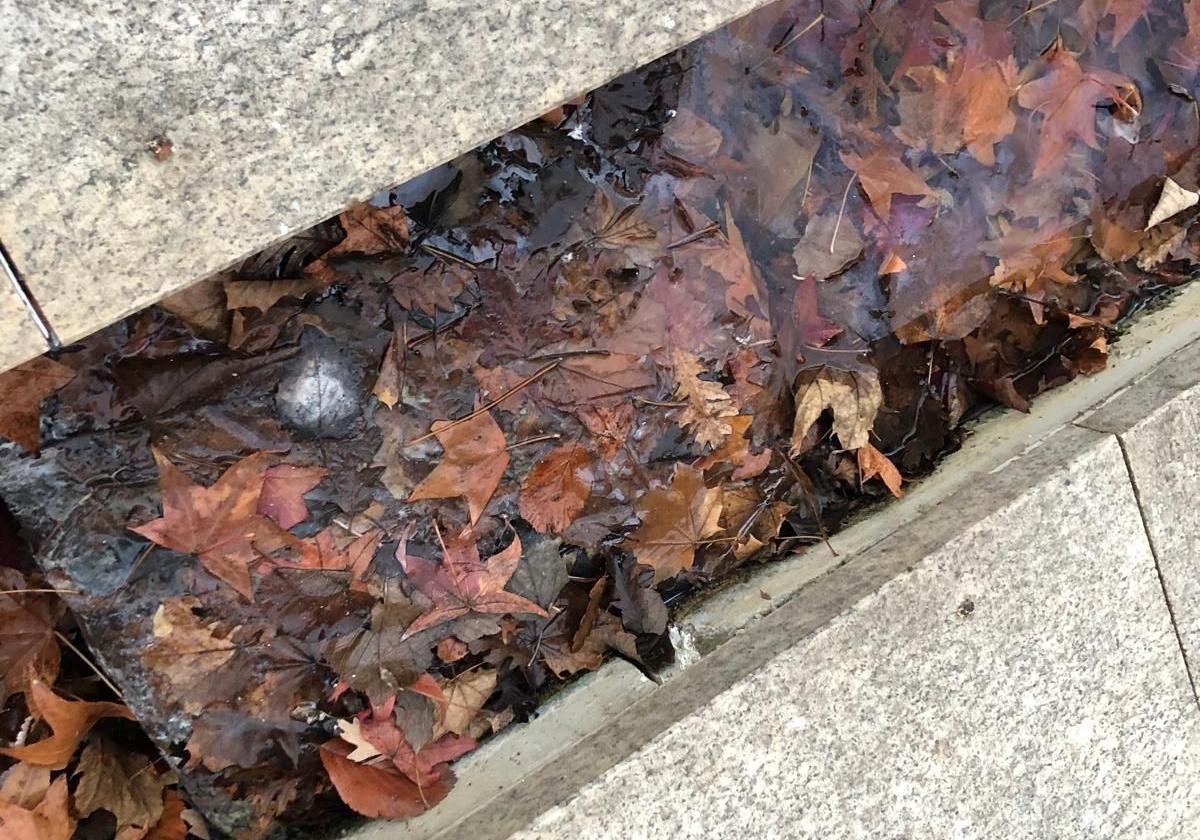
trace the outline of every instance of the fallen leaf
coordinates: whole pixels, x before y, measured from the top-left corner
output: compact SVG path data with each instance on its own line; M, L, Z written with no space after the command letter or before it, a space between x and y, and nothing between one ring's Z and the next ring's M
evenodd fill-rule
M558 676L563 677L580 671L595 670L602 662L607 651L614 650L636 662L640 660L636 645L636 637L622 628L621 620L607 611L599 615L580 645L572 646L572 634L564 633L544 638L540 653L547 667Z
M385 591L385 599L372 610L369 625L347 636L330 640L324 649L325 659L346 684L365 693L373 703L380 703L416 681L431 665L430 649L431 640L419 635L409 638L405 634L406 629L423 611L406 598L397 585Z
M477 547L468 537L447 541L441 565L421 557L409 555L399 558L405 573L423 594L430 598L434 605L409 625L403 636L407 638L423 630L471 613L500 615L515 614L548 615L541 607L524 598L504 590L504 586L517 568L521 554L521 541L516 537L508 547L485 562L481 562Z
M637 561L654 569L654 584L660 583L693 566L697 549L703 541L717 532L722 505L722 492L720 488L705 488L702 471L678 463L670 487L647 491L638 502L638 511L642 524L630 537Z
M82 752L75 773L78 781L74 796L74 806L79 816L86 817L98 810L105 810L116 818L116 840L141 840L163 815L163 791L170 778L156 772L150 759L137 753L119 748L107 738L97 737L92 739Z
M828 213L811 217L806 225L804 234L792 250L798 276L814 276L819 279L825 279L838 274L863 253L864 241L853 221L845 214Z
M403 340L399 331L394 331L386 349L372 392L389 409L394 407L400 399L403 386L403 377L401 359L401 347Z
M804 356L804 348L821 348L844 331L839 325L823 317L820 312L818 300L818 282L813 274L796 279L796 286L793 296L791 316L795 330L794 337L800 344L796 354Z
M336 526L330 526L298 544L299 556L294 559L271 562L274 568L308 569L350 573L350 585L352 589L365 590L364 579L384 536L384 532L379 529L372 529L358 536L342 536L342 530Z
M1200 203L1200 193L1183 188L1168 176L1164 181L1160 196L1152 211L1148 222L1144 230L1152 228L1169 218Z
M314 489L328 472L325 468L316 466L299 466L287 464L279 464L269 467L264 474L257 512L275 521L281 528L290 529L307 519L308 512L304 499L304 494Z
M856 176L876 212L885 223L889 219L892 197L896 195L935 196L934 192L917 173L913 172L896 153L880 148L864 158L849 152L842 152L840 156L842 161Z
M542 457L532 468L522 483L519 500L520 515L541 533L559 533L569 525L583 508L590 492L593 479L591 455L580 445L573 443L555 448Z
M324 254L320 260L327 262L335 258L350 254L370 255L393 252L407 248L409 240L409 229L406 211L403 206L378 207L368 202L353 204L339 215L339 221L346 233L346 237Z
M435 723L433 734L435 740L448 733L459 735L469 734L471 723L491 695L497 683L497 672L489 670L478 669L465 672L449 682L444 687L446 703Z
M357 813L368 818L401 819L418 816L443 799L453 785L453 777L448 775L422 789L390 764L361 764L349 759L351 747L337 738L322 744L318 752L324 768L343 802Z
M70 814L67 778L63 774L50 783L48 772L43 771L45 784L41 784L43 778L40 773L36 782L31 784L28 765L16 765L0 777L0 824L5 840L71 840L75 829L75 821ZM23 795L18 800L15 795L18 787Z
M624 445L632 428L634 413L632 403L623 402L613 406L604 406L584 405L576 408L575 412L591 436L600 457L605 460L611 460Z
M860 476L860 481L864 483L875 477L879 477L894 497L899 498L903 496L903 492L901 488L902 479L898 470L889 458L869 443L856 451Z
M463 642L452 636L440 640L436 646L435 651L439 659L446 663L451 663L459 661L469 653L469 647Z
M40 436L41 406L45 399L71 381L75 375L73 370L45 356L41 356L0 374L0 394L5 395L0 407L0 436L9 439L31 453L38 450Z
M309 276L300 278L261 280L230 280L224 284L224 301L228 310L255 309L265 313L281 300L288 297L301 302L310 295L327 287L333 278Z
M740 415L729 419L733 432L722 446L695 464L697 469L706 470L718 464L730 464L733 468L731 477L735 482L759 476L769 465L772 457L770 449L763 449L760 453L752 454L749 449L750 441L746 436L754 419L752 415Z
M823 366L802 372L798 378L795 394L796 408L791 449L793 455L802 454L807 432L827 408L833 412L833 431L844 449L858 449L869 444L868 436L882 402L882 392L877 375L873 370L845 371Z
M158 302L158 306L170 312L197 331L200 335L224 341L228 338L230 328L223 279L215 278L198 282Z
M268 462L266 454L259 453L244 458L226 470L210 488L195 484L155 447L154 454L159 470L163 517L129 529L157 544L181 552L197 555L204 568L248 599L254 600L250 565L293 539L273 521L258 512Z
M106 717L117 717L132 720L133 716L127 707L118 703L104 702L72 701L59 697L42 680L32 680L27 698L31 711L53 731L51 735L34 743L22 746L0 748L0 754L34 765L56 770L65 768L88 731L96 721Z
M644 246L653 243L657 235L656 229L647 223L640 212L639 204L635 202L618 207L616 202L609 188L603 186L596 190L589 214L590 225L597 243L610 248L618 248L632 246Z
M437 466L409 495L408 501L461 497L467 500L472 526L477 522L498 486L510 459L504 434L489 411L484 411L465 422L442 420L433 422L431 429L445 451L443 458Z
M425 744L419 748L414 748L402 727L397 722L392 713L393 700L380 707L375 706L359 715L362 735L380 750L381 755L390 762L422 791L450 776L447 763L475 749L477 745L473 738L446 734Z
M189 825L184 816L188 811L186 804L175 788L169 788L163 792L162 803L162 814L159 820L146 835L144 840L186 840L189 833ZM199 837L206 837L207 833L191 832Z
M547 609L555 602L559 594L569 581L567 561L560 552L562 542L557 539L540 539L523 545L521 560L506 586L509 591L528 599Z
M11 594L0 594L0 635L3 639L0 649L0 706L14 693L26 690L31 676L51 685L58 675L60 660L58 643L55 634L55 625L61 610L55 601L45 595L15 591L28 588L25 578L14 569L0 567L0 590L6 590Z
M680 415L680 424L691 430L698 444L705 448L719 446L733 430L725 418L736 415L739 411L720 382L699 378L705 371L695 355L677 348L672 353L676 383L675 397L688 403Z

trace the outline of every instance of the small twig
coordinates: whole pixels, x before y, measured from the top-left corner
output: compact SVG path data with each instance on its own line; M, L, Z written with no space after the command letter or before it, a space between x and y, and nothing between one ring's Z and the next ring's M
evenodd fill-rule
M528 357L524 360L530 362L546 361L581 356L608 356L612 354L610 350L599 348L586 348L581 349L542 354Z
M832 236L829 251L830 254L834 254L836 242L844 214L849 192L857 177L857 173L854 173L846 186Z
M497 397L481 406L465 416L452 421L441 427L438 431L443 432L469 421L486 412L514 394L528 386L559 366L561 362L555 361L544 366L534 373ZM400 448L406 448L434 437L436 432L430 431L424 435L402 444Z
M421 333L406 341L405 345L407 349L414 349L420 344L441 334L467 317L474 307L468 307L447 321L425 332Z
M31 594L82 594L81 590L69 589L41 588L30 588L28 589L20 589L0 590L0 595Z
M633 400L640 403L653 406L667 408L680 408L687 407L691 403L684 401L661 401L648 399L637 396L633 396Z
M559 440L563 436L560 434L545 434L514 443L506 447L509 451L517 448L542 442L550 440Z
M1024 18L1040 10L1049 6L1058 1L1059 0L1045 0L1045 1L1029 9L1010 22L1008 28L1014 26Z
M691 243L707 237L711 235L719 230L719 226L715 221L704 227L667 245L667 250L671 250Z
M104 684L119 698L124 702L124 697L122 693L116 686L87 655L69 640L64 634L55 629L54 635L83 661L87 665L91 668Z
M771 59L777 56L790 45L810 31L824 20L826 16L824 12L817 15L812 21L800 30L776 46L772 48L771 54L756 64L746 70L746 73L751 73L759 69Z

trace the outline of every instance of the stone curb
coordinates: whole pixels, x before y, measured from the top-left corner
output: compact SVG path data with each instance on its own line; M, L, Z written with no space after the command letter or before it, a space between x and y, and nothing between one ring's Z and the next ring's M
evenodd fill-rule
M1127 429L1168 414L1171 401L1200 394L1200 288L1188 288L1162 310L1143 316L1114 347L1108 370L1040 397L1029 415L1000 411L978 423L964 447L927 479L909 489L905 497L874 512L831 538L836 558L821 546L760 570L710 596L678 616L672 631L684 656L657 686L624 662L611 662L553 699L534 722L512 727L456 766L459 782L448 798L426 816L402 823L372 822L345 833L346 840L391 840L397 838L506 837L541 818L565 832L570 809L552 810L611 769L641 758L648 744L689 715L715 705L776 658L829 631L882 588L888 587L972 529L1048 488L1058 488L1090 458L1120 465L1129 448ZM1180 630L1157 581L1158 637L1171 637L1156 668L1171 675L1172 712L1200 722L1180 646ZM1139 539L1149 534L1144 571L1161 574L1162 538L1155 539L1150 517L1138 513L1132 483L1121 469L1125 515L1136 511ZM1195 546L1200 538L1200 512L1178 525L1183 544ZM1147 465L1138 491L1144 506L1152 475L1162 465ZM1187 614L1200 629L1200 573L1195 574L1196 608ZM1193 411L1194 452L1200 452L1200 409ZM571 824L569 832L602 833L597 823ZM1200 454L1188 463L1200 479ZM1187 694L1184 713L1179 708L1180 690ZM1054 527L1040 519L1037 528Z

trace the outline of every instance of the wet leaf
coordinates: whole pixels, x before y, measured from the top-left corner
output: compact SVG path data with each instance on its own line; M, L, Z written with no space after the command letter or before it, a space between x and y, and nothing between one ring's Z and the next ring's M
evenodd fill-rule
M430 427L445 451L442 461L409 495L409 501L461 497L467 500L471 523L476 523L497 488L510 460L504 434L489 411L484 411L465 422L438 420Z
M0 437L7 438L30 452L37 452L39 444L41 409L44 400L71 381L75 375L73 370L45 356L42 356L0 374L0 392L5 396L0 406Z
M676 384L675 396L688 403L680 415L680 423L691 431L699 445L706 448L720 446L733 429L726 418L736 415L738 411L730 396L719 382L699 378L706 372L695 355L676 348L672 354Z
M522 483L519 504L521 516L541 533L559 533L569 525L583 508L590 493L593 479L591 455L580 445L572 443L551 450L534 465Z
M468 536L447 541L441 564L411 554L399 559L406 575L434 605L410 624L405 632L405 638L453 619L473 613L494 615L523 614L546 616L546 612L537 604L505 590L504 586L516 570L521 554L521 541L516 537L507 548L485 561L481 561L478 549Z
M853 221L844 214L828 213L812 217L807 223L804 234L792 251L798 275L824 279L838 274L849 264L860 257L863 251L864 241Z
M42 680L33 680L26 698L33 713L51 729L52 734L33 743L14 747L0 747L0 754L30 764L55 770L65 768L83 739L96 721L108 717L118 717L133 720L133 715L126 706L116 703L67 700L57 695Z
M894 497L899 498L903 496L903 492L901 488L902 479L898 470L888 457L869 443L856 451L861 481L865 483L875 477L879 477Z
M109 811L116 819L116 840L141 840L163 815L163 791L170 778L155 771L151 760L144 756L118 747L106 737L94 737L82 752L75 772L78 782L74 797L75 809L82 818L98 810Z
M0 594L0 668L0 705L13 693L26 690L31 676L52 685L58 674L60 660L58 643L55 636L55 627L61 608L50 598L41 594L13 591L8 594ZM25 578L14 569L0 567L0 590L20 590L29 588Z
M352 748L338 738L321 745L319 752L320 759L334 787L343 801L358 814L369 818L402 819L420 815L446 796L452 784L452 777L446 776L429 785L421 788L390 764L361 764L347 758Z
M257 512L275 521L281 528L289 529L307 519L308 512L303 495L315 488L328 471L324 467L278 464L268 468L264 474Z
M638 562L653 568L655 585L693 566L696 551L704 540L718 532L718 523L722 507L722 493L720 488L705 488L702 471L678 463L670 487L648 491L638 502L638 514L643 524L630 536Z

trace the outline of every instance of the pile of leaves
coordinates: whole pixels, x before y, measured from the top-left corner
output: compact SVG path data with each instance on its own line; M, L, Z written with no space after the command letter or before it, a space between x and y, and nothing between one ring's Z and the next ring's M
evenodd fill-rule
M552 687L616 654L652 673L670 660L668 606L735 571L817 543L865 503L895 495L959 443L964 421L997 402L1024 411L1037 392L1102 368L1120 319L1191 275L1199 259L1196 73L1200 66L1200 11L1174 0L1019 2L828 0L778 3L150 309L61 352L4 375L0 492L20 522L25 546L42 571L0 595L5 742L18 743L0 786L0 827L38 819L40 840L98 809L116 817L118 837L174 836L149 827L180 810L169 769L218 831L251 838L342 806L371 817L407 818L437 805L455 780L448 763L533 709ZM54 716L73 684L52 692L62 607L38 589L56 589L156 747L122 752L74 721L69 744ZM161 813L84 792L97 765L151 768ZM53 767L22 756L51 743Z

